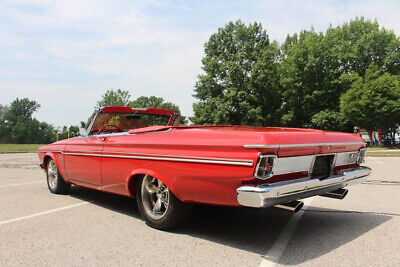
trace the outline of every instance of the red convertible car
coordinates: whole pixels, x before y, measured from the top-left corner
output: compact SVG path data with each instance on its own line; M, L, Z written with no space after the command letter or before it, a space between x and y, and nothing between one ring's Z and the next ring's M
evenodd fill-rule
M80 136L42 146L38 151L41 167L46 171L48 187L51 192L56 194L69 192L71 184L136 198L140 213L150 226L160 229L170 228L184 221L189 214L193 203L230 206L241 206L261 208L273 206L295 211L301 208L302 202L297 200L317 195L341 199L347 194L346 186L364 181L371 171L368 167L362 166L365 155L365 142L356 134L307 129L287 128L231 126L177 126L178 114L171 110L150 108L142 109L109 106L102 108L94 112Z

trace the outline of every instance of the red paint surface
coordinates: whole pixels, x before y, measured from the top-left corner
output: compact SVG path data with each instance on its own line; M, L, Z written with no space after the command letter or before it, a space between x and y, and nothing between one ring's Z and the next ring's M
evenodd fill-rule
M226 126L169 126L160 128L158 133L154 127L147 130L130 131L130 134L120 136L96 137L78 137L65 140L39 148L39 156L42 163L46 155L52 157L56 162L61 174L68 182L87 187L123 195L132 196L128 188L129 182L134 174L149 174L163 181L177 197L183 201L209 204L237 206L236 188L244 184L255 184L263 182L253 178L254 170L258 157L261 153L274 154L280 157L350 151L359 150L364 145L353 145L333 147L320 146L314 147L290 148L248 149L243 145L266 145L320 143L362 142L361 138L355 134L332 132L325 132L317 130L285 128ZM132 155L132 153L178 156L253 160L253 166L237 166L221 164L180 162L143 159L132 159L104 157L108 155L117 155L111 152L117 152L121 155ZM271 182L302 178L307 173L294 173L296 174L273 176ZM100 155L95 157L70 155L63 154L59 152L40 152L40 151L60 150L66 153L86 153Z

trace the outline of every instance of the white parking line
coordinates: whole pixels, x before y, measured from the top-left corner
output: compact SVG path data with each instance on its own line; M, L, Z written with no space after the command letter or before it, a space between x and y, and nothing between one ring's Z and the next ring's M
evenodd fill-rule
M81 202L79 203L70 205L62 207L49 210L42 212L37 213L25 216L7 220L0 222L0 225L8 224L10 223L19 221L32 218L35 217L47 214L64 210L76 207L90 203L92 202Z
M376 157L367 157L365 158L372 159L374 161L379 162L377 163L383 164L384 162L375 158Z
M264 257L259 266L260 267L270 267L275 266L279 259L282 255L286 248L288 243L293 235L297 225L304 212L308 205L310 205L312 198L308 198L303 201L305 206L299 211L293 215L282 231L277 239Z
M45 183L45 181L43 180L39 180L41 181L35 181L23 183L18 183L14 184L4 185L0 186L0 188L8 187L19 186L34 184L39 183Z

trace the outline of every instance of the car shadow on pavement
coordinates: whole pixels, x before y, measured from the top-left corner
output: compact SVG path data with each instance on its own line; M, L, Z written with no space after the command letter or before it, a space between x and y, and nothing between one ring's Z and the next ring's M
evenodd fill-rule
M76 186L72 186L70 192L70 196L77 199L84 201L90 202L93 204L119 213L137 218L141 218L141 217L137 208L136 200L128 197L103 192L85 188Z
M368 212L349 211L320 208L314 208L310 207L301 218L296 228L296 232L292 237L285 251L279 261L280 264L291 265L300 264L310 260L318 258L358 238L382 224L393 218L391 215Z
M181 234L193 236L259 254L264 254L272 244L292 215L293 214L272 208L264 209L240 208L236 208L213 206L195 205L192 215L184 225L169 231L176 234ZM107 193L75 186L73 186L70 192L70 196L116 212L142 220L136 204L136 200L130 198Z
M274 243L293 214L288 212L273 208L259 209L196 205L193 214L184 225L170 231L176 234L186 235L214 242L260 255L260 259L265 255ZM286 265L300 264L312 259L317 258L350 242L392 218L391 216L379 214L343 211L310 207L304 214L297 225L296 230L279 262ZM136 200L130 198L87 189L73 186L71 190L71 197L90 202L98 206L142 220L136 205Z
M209 240L258 254L263 258L280 234L285 226L294 214L273 208L261 209L214 207L200 206L193 215L188 224L176 230L176 232ZM295 232L283 256L278 263L287 264L299 264L322 255L336 249L357 238L392 218L391 216L371 213L345 213L327 209L313 209L305 212L296 228Z
M272 245L279 235L286 224L290 219L293 214L273 208L260 209L210 206L204 206L200 205L195 208L194 212L188 222L181 227L173 231L176 233L184 234L204 239L253 253L264 255Z

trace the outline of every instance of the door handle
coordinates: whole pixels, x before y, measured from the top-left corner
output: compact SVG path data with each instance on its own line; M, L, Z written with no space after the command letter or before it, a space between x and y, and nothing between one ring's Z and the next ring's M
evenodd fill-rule
M102 141L105 141L106 139L106 137L100 137L98 138Z

